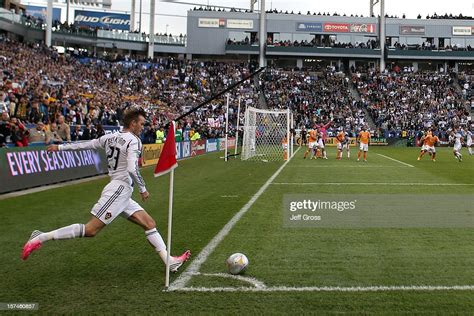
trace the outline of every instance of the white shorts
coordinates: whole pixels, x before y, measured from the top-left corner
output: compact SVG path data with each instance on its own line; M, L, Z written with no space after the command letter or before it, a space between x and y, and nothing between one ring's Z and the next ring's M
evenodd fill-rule
M436 150L434 146L429 146L427 145L425 150L431 153L436 153Z
M337 149L340 150L345 150L343 149L349 150L349 143L338 143L337 145Z
M313 142L309 142L309 149L316 149L318 145L319 144L315 141Z
M91 214L107 225L110 223L119 215L124 216L126 219L136 212L143 209L138 203L131 199L133 188L129 185L120 181L113 181L104 187L100 199L93 207L91 211Z
M321 138L318 142L318 146L320 149L324 149L325 148L324 143L322 139Z
M460 145L454 145L453 150L456 151L460 151L462 148L462 144L458 144Z
M359 146L360 151L364 151L367 152L368 150L368 144L360 143L360 148Z
M427 150L427 146L426 145L422 145L421 150L422 151L426 151Z
M467 141L466 145L467 147L471 147L472 143L472 139L471 141Z

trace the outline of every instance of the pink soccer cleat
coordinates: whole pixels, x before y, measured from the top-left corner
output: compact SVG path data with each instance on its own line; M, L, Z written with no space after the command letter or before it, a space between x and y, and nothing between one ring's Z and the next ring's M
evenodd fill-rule
M183 264L185 262L190 258L191 254L190 250L186 250L183 254L179 256L175 256L171 257L170 270L172 272L177 272L178 270Z
M35 240L33 241L29 241L24 245L21 258L23 259L21 260L26 260L32 252L42 247L40 246L42 245L40 240Z
M35 238L41 234L42 234L42 232L37 230L34 231L33 231L27 243L24 245L21 258L23 259L21 260L26 260L32 252L40 248L42 244L40 240Z

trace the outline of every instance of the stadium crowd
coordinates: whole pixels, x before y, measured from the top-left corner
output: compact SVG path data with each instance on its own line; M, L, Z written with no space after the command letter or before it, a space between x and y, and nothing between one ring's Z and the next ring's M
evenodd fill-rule
M453 74L443 74L431 72L425 73L416 73L407 67L404 71L396 67L393 71L381 73L372 69L367 73L363 75L359 73L353 75L353 82L356 86L364 105L367 109L377 126L383 130L396 131L404 130L409 131L419 131L431 127L436 127L439 131L442 139L446 139L448 130L454 126L460 126L465 127L472 123L469 111L470 102L454 86Z
M0 43L0 109L2 113L0 124L0 143L9 143L24 147L31 141L60 142L72 140L84 140L102 136L111 125L118 129L125 109L131 106L141 106L149 113L149 120L142 138L145 143L155 143L158 133L169 120L175 118L250 74L256 67L246 63L207 62L180 60L172 58L158 58L152 61L136 62L129 56L117 59L121 62L111 62L93 58L85 58L59 54L53 50L37 44L25 44L3 39ZM308 127L333 121L329 134L336 128L341 127L354 134L358 127L365 123L365 108L369 112L380 130L417 130L431 124L447 129L453 123L467 124L469 118L464 106L473 99L455 90L450 75L430 73L406 73L392 72L380 74L372 70L367 75L355 74L352 78L334 68L315 71L284 70L271 68L257 80L248 80L233 91L230 109L231 135L235 134L235 123L237 119L237 98L246 106L255 106L264 104L269 108L291 107L295 113L297 127ZM178 123L185 140L194 137L215 138L224 135L225 98L219 98ZM358 101L350 92L352 83L356 85L363 101ZM468 83L472 77L462 77ZM239 119L243 123L243 110Z
M118 126L124 110L130 106L139 106L145 108L150 115L150 124L147 128L148 136L147 141L151 142L153 132L169 120L178 116L184 111L204 101L214 93L241 79L250 72L247 67L235 65L181 61L171 58L158 59L151 63L137 63L132 60L121 62L108 62L91 58L85 63L79 62L84 60L65 55L60 55L53 50L37 45L30 45L4 40L0 44L1 90L0 105L4 110L2 125L3 143L8 139L13 143L16 138L27 140L28 131L25 126L42 122L46 125L46 130L50 131L52 123L58 122L62 115L66 123L72 126L71 130L75 131L77 125L85 125L85 129L81 128L79 139L86 139L97 137L101 125ZM203 137L215 137L223 135L224 100L218 100L180 123L185 131L198 130ZM246 104L250 104L256 100L255 93L247 93L253 84L248 83L242 86L240 95L245 99ZM231 120L235 121L235 114L231 110ZM13 120L21 125L17 130ZM12 136L14 127L18 136Z
M312 73L299 71L293 72L289 72L278 70L273 70L268 74L264 84L264 89L266 96L268 108L285 108L290 107L295 114L296 127L302 127L311 128L316 124L326 124L332 121L332 125L329 129L329 134L333 134L338 127L342 127L347 131L355 133L358 127L365 124L365 114L362 108L362 104L354 99L350 91L350 81L349 77L341 72L337 72L335 68L329 68L322 72Z
M338 42L332 39L327 40L329 41L324 41L319 38L315 36L312 40L308 41L308 40L295 41L285 40L273 40L270 36L267 40L267 46L284 47L322 47L345 48L357 48L374 49L379 48L379 43L374 40L369 40L365 42L348 43ZM227 45L258 45L258 38L256 38L252 41L247 37L240 41L229 39L227 41Z
M369 40L365 42L357 42L353 43L349 42L345 43L336 41L333 37L326 40L323 40L315 35L310 41L306 40L295 41L285 40L274 40L271 38L267 38L267 45L277 47L318 47L347 48L380 49L379 41L374 40ZM420 44L413 44L409 45L396 42L392 46L386 48L405 50L425 50L464 51L474 51L473 47L469 45L465 47L457 45L447 45L443 47L439 47L432 43L428 42L424 42ZM227 40L227 45L258 45L258 38L256 38L252 41L247 37L242 40L230 39Z
M430 42L427 41L420 44L413 44L409 45L405 44L400 44L399 42L395 42L391 48L403 50L428 50L432 51L434 50L455 51L473 51L474 49L472 46L468 45L465 47L463 47L459 45L447 45L443 47L440 47Z

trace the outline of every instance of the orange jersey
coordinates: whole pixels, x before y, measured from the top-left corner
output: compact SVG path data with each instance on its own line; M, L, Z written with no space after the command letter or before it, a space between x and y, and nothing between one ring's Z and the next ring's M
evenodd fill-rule
M339 132L336 138L336 140L340 143L344 141L345 137L345 133L342 131L340 132Z
M370 139L370 133L367 131L361 131L359 134L359 138L361 143L364 144L368 144Z
M433 136L432 135L431 131L428 131L426 135L424 135L423 141L423 145L428 145L428 143L427 143L429 138Z
M427 136L426 141L426 145L429 146L435 146L435 145L439 140L440 139L436 136Z
M317 130L310 130L309 135L309 140L310 142L314 142L317 141L317 134L318 136Z
M425 135L423 139L423 145L427 145L428 140L430 136Z

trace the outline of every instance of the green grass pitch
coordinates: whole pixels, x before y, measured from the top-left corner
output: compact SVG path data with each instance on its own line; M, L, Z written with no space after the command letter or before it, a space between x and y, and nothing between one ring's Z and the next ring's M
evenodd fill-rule
M463 214L467 227L453 227L449 225L450 217L460 213L446 211L446 227L358 227L352 228L284 227L282 217L283 195L288 194L376 194L434 196L457 194L470 198L474 193L474 158L463 149L464 162L456 162L449 148L440 148L435 164L427 157L417 162L418 148L370 147L367 163L357 162L354 148L350 160L335 161L335 148L328 149L329 160L302 160L304 150L300 150L203 262L197 275L192 276L184 289L170 292L163 291L164 267L147 242L141 228L119 217L95 238L48 242L24 263L20 258L21 248L33 229L46 231L74 223L84 223L108 179L102 179L7 199L0 200L0 261L0 303L39 302L39 313L126 314L178 313L189 314L323 313L400 314L413 313L470 314L474 309L474 212ZM242 208L281 166L282 162L244 162L232 159L225 164L218 153L181 161L175 175L174 223L172 252L176 254L190 248L194 256L171 280L175 281L191 265L201 251ZM156 219L161 235L166 239L167 229L168 176L153 179L152 168L145 168L143 172L151 198L141 205ZM262 282L269 289L283 287L285 291L244 292L238 289L254 287L249 282L225 278L225 259L233 252L244 252L251 262L244 277ZM324 287L363 288L373 286L430 286L434 287L471 286L471 289L401 290L352 292L335 290L321 291ZM237 289L229 292L200 292L192 289L220 289ZM422 213L429 219L430 199ZM298 185L294 183L321 183L314 185ZM297 291L305 286L314 290Z

